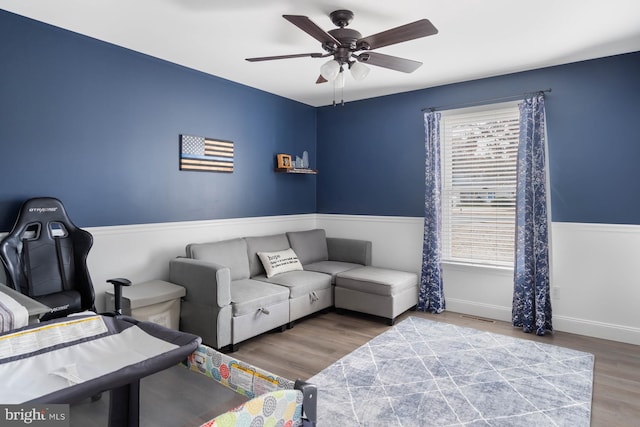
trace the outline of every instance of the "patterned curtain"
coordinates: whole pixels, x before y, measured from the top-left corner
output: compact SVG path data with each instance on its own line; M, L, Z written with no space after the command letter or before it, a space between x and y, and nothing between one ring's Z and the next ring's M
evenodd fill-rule
M441 174L440 151L440 113L432 112L425 114L425 148L426 152L425 173L425 208L424 231L422 266L418 308L421 311L428 311L434 313L440 313L445 310L445 300L443 290L440 243L441 235Z
M548 226L547 190L545 111L543 94L526 99L520 105L520 138L517 170L516 219L516 234L512 320L514 326L520 327L527 333L535 331L536 335L544 335L546 329L552 332L551 300L550 300Z

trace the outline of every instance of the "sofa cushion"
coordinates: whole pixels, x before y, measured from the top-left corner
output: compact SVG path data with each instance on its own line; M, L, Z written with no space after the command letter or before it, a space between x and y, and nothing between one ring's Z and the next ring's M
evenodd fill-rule
M247 257L247 245L244 239L239 238L235 239L207 243L189 244L186 249L187 256L191 258L214 263L230 268L231 280L248 279L250 276L249 263Z
M329 260L325 230L321 229L315 229L313 230L294 232L288 232L287 235L291 246L298 256L302 264L304 265L316 262Z
M332 284L335 284L336 274L364 266L361 264L351 263L347 262L335 261L320 261L303 266L305 270L323 273L330 275Z
M264 275L255 277L254 280L261 280L270 283L280 285L287 288L290 293L290 298L296 298L300 296L307 295L314 291L322 290L331 288L331 277L326 274L309 271L292 271L268 278Z
M303 267L294 251L290 248L282 251L272 252L257 252L258 256L261 261L266 273L267 278L273 277L275 275L291 271L303 270Z
M263 266L257 254L259 252L274 252L284 250L290 248L289 242L285 234L279 234L266 236L246 237L247 250L245 254L245 259L248 255L249 269L250 277L258 276L265 273Z
M234 317L257 312L260 308L267 308L272 305L288 300L289 296L289 292L286 287L274 285L266 282L249 279L242 279L231 282L231 293L232 313Z

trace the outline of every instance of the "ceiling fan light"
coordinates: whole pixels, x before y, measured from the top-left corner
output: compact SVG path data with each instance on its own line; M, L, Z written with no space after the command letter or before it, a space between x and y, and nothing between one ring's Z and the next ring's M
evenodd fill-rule
M366 78L370 71L370 68L365 65L358 62L354 62L351 66L350 68L351 74L355 80L360 81Z
M327 81L331 81L335 79L338 74L340 70L340 64L336 60L332 59L323 64L320 69L320 73Z

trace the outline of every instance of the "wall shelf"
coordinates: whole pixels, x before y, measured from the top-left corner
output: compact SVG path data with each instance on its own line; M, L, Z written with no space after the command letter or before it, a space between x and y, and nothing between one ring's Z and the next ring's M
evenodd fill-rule
M297 174L308 174L315 175L319 172L315 169L311 169L291 168L290 169L284 168L275 168L274 171L278 173Z

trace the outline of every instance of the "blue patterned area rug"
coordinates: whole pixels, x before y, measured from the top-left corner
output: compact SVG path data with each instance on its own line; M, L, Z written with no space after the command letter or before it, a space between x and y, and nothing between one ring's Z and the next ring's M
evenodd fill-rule
M496 334L415 317L409 317L308 380L318 386L318 426L510 426L590 426L594 355L547 344Z

